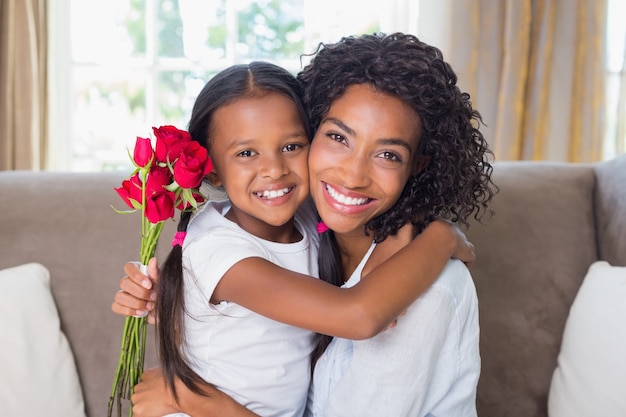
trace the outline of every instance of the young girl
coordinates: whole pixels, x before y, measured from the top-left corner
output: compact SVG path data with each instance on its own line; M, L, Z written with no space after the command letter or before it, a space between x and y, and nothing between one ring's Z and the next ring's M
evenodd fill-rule
M341 289L316 279L317 244L312 206L306 203L296 212L308 195L307 154L310 137L295 78L281 68L265 63L253 63L248 65L231 67L212 78L198 96L189 125L190 136L208 148L215 169L209 176L210 183L224 188L229 201L208 203L189 223L190 214L184 213L180 223L175 246L163 267L157 303L160 359L167 382L176 396L174 381L179 378L191 392L201 393L203 381L210 382L248 408L261 415L300 416L304 410L309 382L309 357L316 343L313 332L358 339L373 336L382 330L428 287L457 247L462 251L467 249L457 231L442 223L430 227L401 254L395 264L372 271L366 282L351 289ZM399 182L393 187L392 197L379 206L382 213L394 203L402 188Z
M319 214L331 231L323 233L322 246L330 245L332 257L320 256L320 276L338 277L353 289L375 281L373 268L389 257L379 268L406 262L404 272L417 268L412 261L425 252L385 250L386 238L409 220L426 229L410 245L429 235L439 223L429 223L436 215L466 223L470 216L480 217L493 193L487 144L479 131L480 115L472 107L468 96L456 87L456 76L439 51L410 35L396 34L386 36L381 34L345 38L334 44L324 45L299 76L305 87L305 100L316 135L312 142L309 158L311 192ZM475 399L479 372L477 296L468 271L456 261L450 261L434 285L399 318L397 326L368 340L354 341L336 338L316 363L307 415L343 417L418 416L476 416ZM174 401L159 369L146 371L132 398L137 417L153 417L176 409L203 416L248 416L255 415L209 384L202 385L203 396L194 394L177 380L180 391L179 402ZM404 282L389 273L387 287L381 290L378 302L383 303L393 298L392 289L404 289ZM143 309L150 293L130 286L135 297L130 307ZM132 282L140 282L146 277L132 271ZM435 240L425 251L446 244ZM348 321L338 313L332 320L338 323ZM440 262L434 258L428 259L420 267Z
M157 302L160 324L158 328L160 360L169 377L179 376L192 390L202 380L211 381L261 414L300 415L308 384L308 360L314 341L313 332L272 321L220 296L221 282L228 282L231 268L244 258L261 258L306 275L316 275L317 238L312 207L308 204L294 216L309 194L307 164L310 130L302 104L300 87L294 77L282 68L268 63L256 62L247 65L233 66L219 73L208 82L196 100L189 126L190 135L210 150L215 169L209 176L211 184L224 188L229 201L208 203L189 224L191 213L182 213L176 244L164 265ZM267 390L268 384L276 389Z

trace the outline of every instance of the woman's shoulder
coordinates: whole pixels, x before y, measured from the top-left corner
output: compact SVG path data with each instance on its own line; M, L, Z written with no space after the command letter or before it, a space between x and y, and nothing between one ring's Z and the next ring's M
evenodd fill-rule
M461 261L457 259L450 259L447 263L436 281L433 283L431 288L425 294L426 297L433 297L439 299L439 302L449 305L452 311L466 311L474 310L478 302L476 290L474 282L470 272L466 265Z

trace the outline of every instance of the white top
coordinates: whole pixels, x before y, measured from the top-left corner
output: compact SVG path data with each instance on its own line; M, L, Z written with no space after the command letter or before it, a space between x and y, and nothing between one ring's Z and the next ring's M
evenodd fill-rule
M316 365L305 416L326 417L378 417L382 416L411 417L433 416L450 417L469 417L477 415L475 403L477 385L480 372L478 309L476 290L468 270L460 260L450 260L437 280L398 320L396 327L385 331L371 339L356 341L335 337ZM373 248L373 246L344 286L354 286L360 279L362 270Z
M308 200L296 215L296 226L303 236L301 241L289 244L266 241L250 234L224 217L230 207L229 201L207 203L189 224L183 247L183 256L186 314L184 324L187 353L192 369L207 381L214 384L241 404L262 416L303 416L310 378L310 355L315 345L314 332L283 324L267 318L234 303L225 301L216 306L209 302L214 290L226 271L242 259L253 257L261 257L282 267L308 275L317 276L318 236L315 229L316 219L313 205Z

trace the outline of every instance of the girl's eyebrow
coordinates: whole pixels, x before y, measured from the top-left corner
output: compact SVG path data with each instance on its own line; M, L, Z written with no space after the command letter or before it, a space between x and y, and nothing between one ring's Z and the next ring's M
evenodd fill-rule
M237 139L231 144L230 148L245 147L254 145L258 142L257 138L242 137ZM300 131L296 131L289 133L284 136L284 139L289 140L303 137L306 138L306 134L304 130Z
M378 143L385 145L392 145L404 147L407 151L412 152L411 148L409 144L406 140L399 138L382 138L377 140ZM347 133L355 136L356 132L340 120L332 117L327 117L321 122L323 123L328 122L336 125Z

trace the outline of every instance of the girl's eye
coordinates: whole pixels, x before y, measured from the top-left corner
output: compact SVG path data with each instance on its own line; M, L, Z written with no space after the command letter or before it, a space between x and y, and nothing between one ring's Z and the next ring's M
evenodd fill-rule
M402 159L400 155L394 152L390 151L384 151L379 154L379 158L380 157L387 160L392 161L402 162Z
M303 147L302 144L296 143L292 143L287 145L283 148L283 151L288 152L293 152Z
M245 150L238 153L237 156L244 157L251 157L255 155L257 153L251 150Z

